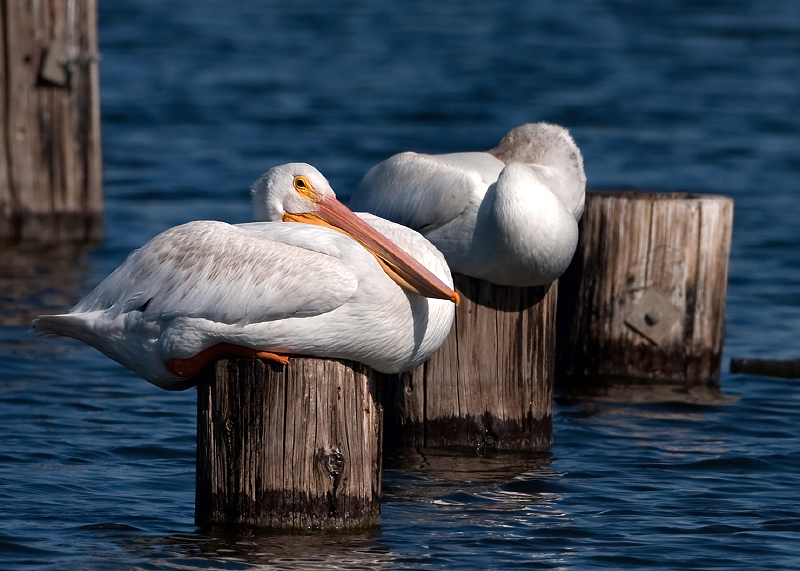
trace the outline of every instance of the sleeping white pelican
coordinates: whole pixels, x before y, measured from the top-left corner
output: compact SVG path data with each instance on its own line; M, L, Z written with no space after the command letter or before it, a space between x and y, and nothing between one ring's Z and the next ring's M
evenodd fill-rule
M538 123L524 125L509 132L496 148L489 151L430 155L408 152L395 155L377 165L367 172L348 203L352 209L367 211L417 230L442 251L452 271L499 284L519 287L548 284L560 276L568 267L577 245L579 220L583 210L586 178L581 153L566 129L556 125Z
M286 363L286 354L351 359L388 373L411 369L425 360L443 342L451 326L458 297L443 256L417 232L368 214L360 219L338 201L326 179L308 164L289 164L273 168L252 186L257 215L275 221L234 225L211 221L192 222L167 230L130 255L127 260L68 313L36 318L33 329L53 334L70 336L89 344L157 386L175 391L193 385L192 377L210 360L228 356L265 357Z

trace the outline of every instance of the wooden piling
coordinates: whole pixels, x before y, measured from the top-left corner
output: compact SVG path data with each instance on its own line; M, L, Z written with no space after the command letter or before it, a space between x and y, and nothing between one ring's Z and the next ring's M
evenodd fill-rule
M450 334L440 349L424 364L410 372L392 377L386 390L385 438L387 447L406 446L426 447L459 446L481 449L544 450L552 445L552 424L555 336L555 315L558 293L557 282L545 287L517 288L497 285L456 273L454 282L461 299Z
M694 383L714 382L718 377L724 339L725 305L733 214L733 200L727 197L678 193L613 192L587 192L577 251L570 267L560 279L557 364L558 378L573 383L623 379Z
M198 430L196 504L195 520L198 525L244 524L276 529L331 529L367 527L378 523L380 508L382 413L379 397L379 375L366 366L347 361L294 357L286 367L254 359L221 360L204 371L198 384Z
M0 62L0 74L4 83L0 97L0 240L20 240L44 242L93 240L102 236L102 214L103 210L97 39L97 0L43 0L39 2L4 1L0 13L0 43L4 52Z

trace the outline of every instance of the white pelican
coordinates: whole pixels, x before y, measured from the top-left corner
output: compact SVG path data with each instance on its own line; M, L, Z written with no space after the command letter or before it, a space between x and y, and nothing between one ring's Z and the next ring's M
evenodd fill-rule
M367 211L417 230L442 251L452 271L499 284L519 287L548 284L560 276L568 267L577 245L579 220L583 210L586 178L581 153L566 129L556 125L538 123L524 125L509 132L496 148L489 151L430 155L408 152L395 155L375 166L367 172L348 203L352 209Z
M275 221L234 225L211 221L192 222L167 230L130 255L127 260L68 313L36 318L33 329L53 334L70 336L89 344L157 386L176 391L193 385L191 378L210 360L226 356L254 356L286 362L285 354L351 359L388 373L411 369L425 360L443 342L451 327L458 296L452 289L452 278L442 255L417 232L368 214L360 219L338 201L326 178L308 164L289 164L273 168L252 186L257 215Z

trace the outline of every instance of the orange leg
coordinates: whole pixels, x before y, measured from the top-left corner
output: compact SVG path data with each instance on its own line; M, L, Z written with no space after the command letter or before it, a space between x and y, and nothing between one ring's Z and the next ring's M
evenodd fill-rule
M165 362L166 368L173 374L182 378L189 378L199 373L208 362L222 358L232 357L256 358L273 360L283 365L287 365L290 359L286 356L223 342L208 348L193 356L185 359L170 359Z
M273 360L283 365L288 365L290 359L286 356L277 354L269 352L261 351L252 356L261 359Z

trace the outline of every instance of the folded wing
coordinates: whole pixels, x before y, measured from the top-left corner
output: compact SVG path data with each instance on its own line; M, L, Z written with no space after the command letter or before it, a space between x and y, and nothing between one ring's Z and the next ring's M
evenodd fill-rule
M319 237L319 228L266 223L234 226L219 222L202 221L189 223L167 230L130 255L120 267L74 308L73 312L108 310L111 315L133 311L142 311L146 319L166 321L179 316L203 318L219 323L244 324L294 317L306 317L329 312L340 306L353 296L358 286L358 279L353 270L341 260L341 239L331 230L329 240L311 240L320 246L314 249L295 245L303 243L303 233Z
M463 213L472 200L483 198L494 170L494 180L502 167L502 162L485 153L461 153L461 155L475 155L480 157L461 157L445 155L430 155L407 152L392 156L369 170L360 183L350 200L349 205L352 210L370 212L422 232L428 232L448 223Z

